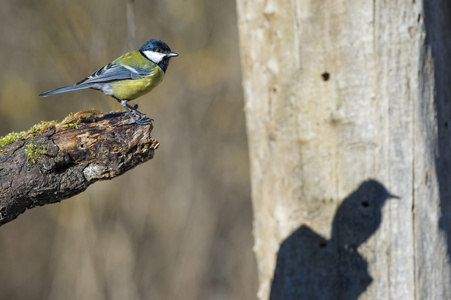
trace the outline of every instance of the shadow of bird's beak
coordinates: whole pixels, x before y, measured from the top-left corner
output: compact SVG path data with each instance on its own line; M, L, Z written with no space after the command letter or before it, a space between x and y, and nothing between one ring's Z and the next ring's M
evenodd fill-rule
M395 195L388 193L387 194L387 199L395 199L400 200L401 198Z

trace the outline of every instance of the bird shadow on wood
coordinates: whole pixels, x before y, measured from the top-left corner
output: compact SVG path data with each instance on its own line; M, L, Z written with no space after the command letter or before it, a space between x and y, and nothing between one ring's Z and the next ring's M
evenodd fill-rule
M348 300L357 299L371 283L372 279L368 272L366 260L358 253L357 248L375 232L382 222L382 206L388 198L399 198L390 194L381 183L374 180L369 180L364 182L342 202L335 215L333 222L331 239L327 240L315 232L307 226L303 225L290 235L281 245L278 253L276 267L272 283L270 296L270 300L311 299L344 299Z
M438 181L439 189L439 197L441 213L439 223L439 227L443 230L447 237L447 243L448 259L451 259L451 171L451 104L450 100L451 96L451 2L445 0L427 1L423 1L424 11L424 25L426 33L425 47L423 53L423 60L425 60L429 50L432 57L434 76L432 83L428 81L428 68L422 71L427 74L420 77L420 83L424 86L420 89L424 92L420 115L425 117L422 122L429 132L437 133L437 137L429 140L429 149L434 153L435 159L435 175ZM425 178L425 184L429 186L433 175L426 171ZM433 106L428 104L428 93L433 93L434 101ZM436 115L436 119L429 117ZM432 85L435 89L431 92Z

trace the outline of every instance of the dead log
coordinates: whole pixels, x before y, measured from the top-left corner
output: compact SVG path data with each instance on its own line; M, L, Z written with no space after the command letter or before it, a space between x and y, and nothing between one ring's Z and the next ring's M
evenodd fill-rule
M152 158L159 144L150 134L154 125L122 124L130 118L121 112L102 114L87 112L81 112L76 114L72 114L61 123L51 122L43 122L28 132L22 134L18 141L0 147L0 226L15 219L27 209L61 201L80 193L93 183L100 180L111 179L120 175L140 164Z

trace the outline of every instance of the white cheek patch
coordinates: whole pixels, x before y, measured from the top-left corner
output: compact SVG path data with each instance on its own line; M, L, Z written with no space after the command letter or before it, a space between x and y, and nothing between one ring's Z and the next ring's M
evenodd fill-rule
M149 51L143 51L144 55L150 60L157 64L162 61L162 60L166 55L165 53L161 53L152 51L147 50Z

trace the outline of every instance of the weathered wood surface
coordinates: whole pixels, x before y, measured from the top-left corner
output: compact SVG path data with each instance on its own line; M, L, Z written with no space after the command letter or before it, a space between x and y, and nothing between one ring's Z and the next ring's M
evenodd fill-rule
M4 152L0 157L0 226L16 218L27 209L63 200L84 191L88 186L99 180L111 179L152 158L159 144L150 135L154 125L150 124L144 126L135 124L123 126L122 122L129 121L129 117L121 113L110 113L90 117L81 121L77 127L58 132L53 128L41 134L36 134L25 140L15 142L4 147ZM31 143L33 149L41 148L45 153L38 155L35 161L30 161L26 151Z
M258 295L260 299L442 299L451 299L451 285L447 241L451 239L451 146L449 129L451 120L451 75L451 8L447 1L404 1L342 1L328 2L312 0L290 1L253 1L237 0L246 119L250 151L255 245L260 285ZM399 196L398 200L385 201L384 194Z

